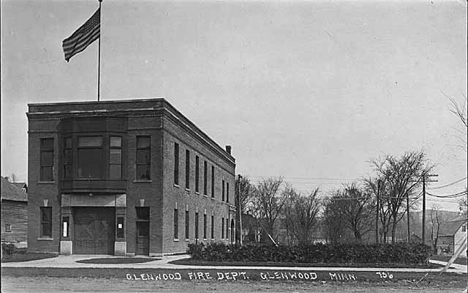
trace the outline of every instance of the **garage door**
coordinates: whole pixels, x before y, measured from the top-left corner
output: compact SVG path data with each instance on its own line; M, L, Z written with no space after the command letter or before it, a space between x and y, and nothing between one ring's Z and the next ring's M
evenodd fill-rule
M114 254L114 246L115 236L114 234L115 208L74 208L74 229L73 252L76 254Z

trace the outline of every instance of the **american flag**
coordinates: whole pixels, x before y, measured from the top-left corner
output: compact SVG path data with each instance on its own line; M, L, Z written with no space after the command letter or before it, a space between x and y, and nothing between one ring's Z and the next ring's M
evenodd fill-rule
M63 40L62 44L65 56L65 60L68 62L72 56L83 51L93 42L100 37L100 7L86 22L69 37Z

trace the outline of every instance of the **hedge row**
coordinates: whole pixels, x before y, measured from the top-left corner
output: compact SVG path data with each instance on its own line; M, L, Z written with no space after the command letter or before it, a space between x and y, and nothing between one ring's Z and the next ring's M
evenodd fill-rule
M194 260L200 260L218 262L281 262L304 263L356 263L409 264L427 264L431 251L430 247L422 244L410 243L382 244L340 244L336 245L316 243L304 246L296 246L250 245L226 245L221 243L207 244L201 243L199 244L189 244L188 252Z

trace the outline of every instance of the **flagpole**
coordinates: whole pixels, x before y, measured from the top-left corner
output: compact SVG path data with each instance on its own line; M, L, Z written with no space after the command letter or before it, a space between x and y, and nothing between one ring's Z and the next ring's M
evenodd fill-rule
M100 34L98 40L98 80L97 93L97 97L98 103L100 100L100 59L101 41L101 33L98 34ZM100 31L102 26L101 15L101 4L102 0L98 0L99 4L99 7Z

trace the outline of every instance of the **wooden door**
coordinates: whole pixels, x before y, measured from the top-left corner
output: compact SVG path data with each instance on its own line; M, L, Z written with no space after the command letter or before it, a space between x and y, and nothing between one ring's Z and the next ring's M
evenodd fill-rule
M74 227L73 252L76 254L114 254L115 228L115 210L112 208L96 208L74 208Z
M137 226L137 250L136 254L139 255L149 255L149 222L147 221L138 221L136 222Z

